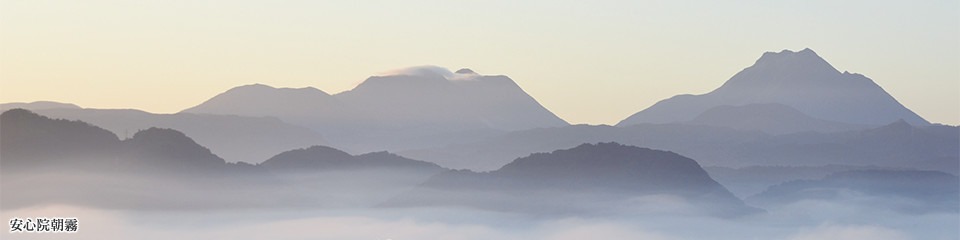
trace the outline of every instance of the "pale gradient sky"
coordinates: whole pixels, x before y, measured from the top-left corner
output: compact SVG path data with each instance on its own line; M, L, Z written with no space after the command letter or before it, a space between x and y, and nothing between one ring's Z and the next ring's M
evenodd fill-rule
M682 93L704 93L715 88L737 72L753 63L763 52L810 47L841 71L864 73L908 107L932 122L960 125L960 3L954 0L942 1L687 1L310 1L71 1L1 0L0 5L0 102L61 101L94 108L133 108L165 114L188 108L232 87L257 82L278 87L316 87L332 94L350 89L371 75L409 66L436 65L455 70L466 66L482 74L507 74L546 107L571 123L612 124L665 98Z

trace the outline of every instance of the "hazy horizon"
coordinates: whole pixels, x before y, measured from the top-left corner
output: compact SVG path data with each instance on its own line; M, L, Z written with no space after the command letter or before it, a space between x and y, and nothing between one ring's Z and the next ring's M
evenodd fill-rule
M266 3L247 1L225 3L203 2L115 2L53 3L41 1L2 1L0 9L0 102L59 101L91 108L132 108L157 113L171 113L192 107L232 87L256 83L279 87L315 87L331 94L349 90L368 77L411 66L434 65L454 70L468 67L484 75L507 75L548 109L572 124L613 124L653 104L677 94L703 94L718 87L737 72L750 65L763 53L811 48L839 70L860 73L874 80L905 106L931 122L960 125L960 72L956 71L960 63L960 8L955 0L925 3L860 1L840 2L822 1L794 3L745 2L729 4L702 2L695 4L656 1L644 2L609 1L596 3L515 2L451 3L430 1L402 2L300 2Z
M345 1L235 1L0 0L0 218L9 223L0 239L463 239L708 239L857 240L960 239L960 1L672 1L655 0L555 1Z

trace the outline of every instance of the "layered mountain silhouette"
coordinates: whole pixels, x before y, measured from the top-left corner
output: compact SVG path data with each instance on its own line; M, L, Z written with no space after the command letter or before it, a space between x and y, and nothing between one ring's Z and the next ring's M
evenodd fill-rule
M812 131L817 132L839 132L869 128L868 125L851 124L824 120L811 117L789 106L775 103L768 103L764 104L750 104L739 106L719 106L708 109L687 123L692 124L726 127L741 130L755 130L773 134L786 134Z
M203 171L222 168L230 164L180 131L170 129L153 127L136 132L131 138L121 140L110 131L81 121L49 118L24 109L13 109L2 113L2 119L0 136L4 170L16 170L21 167L63 165L65 169L86 165L110 169L170 170L181 171ZM435 164L409 159L387 152L373 152L354 156L334 148L321 146L312 147L287 151L274 156L258 165L244 164L274 171L284 171L291 170L313 172L319 171L405 169L429 172L437 172L446 170Z
M121 140L111 132L84 122L48 118L23 109L13 109L0 114L0 158L0 184L7 194L2 194L2 208L6 209L54 204L64 204L112 209L211 209L243 206L247 207L269 205L265 198L284 197L292 194L271 191L277 182L252 165L243 163L228 163L180 132L171 129L151 128L136 132L132 138ZM271 196L248 196L252 189Z
M3 170L22 171L40 169L81 169L106 172L117 171L135 171L143 173L162 171L182 172L187 171L199 171L228 168L226 162L182 133L171 129L151 128L136 132L132 138L121 140L111 132L84 122L50 118L22 109L13 109L2 113L0 138L2 142L0 149L3 155Z
M574 215L633 216L637 214L683 213L737 216L758 211L737 198L730 190L764 207L779 208L804 201L858 201L893 200L882 207L914 213L957 212L957 173L960 169L960 128L929 123L906 108L864 75L839 72L810 49L766 54L717 89L704 95L681 95L661 101L614 126L570 125L550 112L506 76L481 75L467 68L454 72L438 67L415 68L367 79L352 90L332 95L314 88L279 88L258 84L236 87L178 114L154 114L136 110L85 109L75 105L52 102L0 104L0 167L3 189L18 195L3 194L3 208L63 203L75 203L112 208L205 209L245 207L322 208L415 207L461 207L539 215Z
M570 149L554 151L550 153L536 153L526 157L519 158L495 171L478 173L464 170L448 172L435 176L412 191L389 202L385 206L412 206L451 205L512 212L526 212L538 214L634 214L638 212L656 212L665 199L673 203L690 203L682 209L659 209L666 211L706 211L710 214L729 216L748 213L753 211L709 176L696 161L671 152L622 145L615 143L594 144L584 144Z
M54 118L83 121L106 129L123 138L128 138L138 131L154 127L176 129L189 136L202 146L209 147L212 152L230 162L240 162L259 163L279 152L316 145L328 145L327 140L313 129L289 124L272 117L250 117L223 115L182 113L174 114L154 114L138 110L118 109L55 108L28 109L37 113ZM58 103L53 106L62 106L67 104ZM14 106L5 104L0 107ZM30 106L38 106L31 103Z
M756 165L764 162L770 165L818 165L841 164L867 166L902 167L942 171L956 174L960 166L960 127L940 125L913 126L903 120L883 126L859 131L832 133L813 133L776 136L740 146L738 155L744 161Z
M279 154L256 166L267 170L278 178L290 184L294 190L310 198L317 199L312 207L337 208L344 207L349 208L374 206L402 193L439 173L448 170L432 163L405 158L386 152L378 152L356 155L351 155L338 149L322 146L313 146L308 148L291 150Z
M749 198L750 202L765 206L772 206L789 204L801 201L817 200L824 201L857 201L868 202L872 205L882 205L887 209L917 214L936 212L960 212L960 178L954 175L936 171L890 170L855 170L835 173L821 179L792 181L773 186L762 193Z
M51 109L78 109L82 108L74 104L64 103L49 101L37 101L28 103L20 102L6 103L0 104L0 112L4 112L8 110L15 109L19 108L32 110Z
M810 49L804 49L798 52L784 50L778 53L770 52L765 53L751 66L736 74L720 87L708 93L700 95L679 95L661 101L621 121L617 126L626 126L643 123L670 123L691 121L712 108L720 106L740 106L752 104L780 104L791 107L808 116L827 121L858 125L868 125L877 126L887 124L901 119L913 125L928 125L927 121L905 107L870 79L862 75L845 72L840 72Z
M752 130L738 130L726 127L683 124L642 124L623 127L581 125L555 128L548 128L519 131L470 143L459 143L437 148L400 152L404 156L434 162L449 168L465 168L477 170L493 170L531 152L540 152L573 147L584 142L614 141L626 144L673 151L695 159L707 166L743 167L759 165L802 166L818 166L836 164L860 166L905 167L956 173L960 167L960 127L939 125L914 126L901 121L870 129L828 133L814 132L774 135Z
M858 170L909 170L905 168L895 168L871 166L829 165L822 166L752 166L740 168L718 167L704 167L711 177L726 187L738 197L743 198L759 194L773 186L788 182L800 180L818 180L836 173Z
M108 130L80 121L49 118L24 109L13 109L0 114L0 166L3 188L20 194L3 194L4 207L22 207L36 204L57 203L78 204L112 208L153 208L164 209L285 206L322 207L348 207L371 206L420 183L432 175L447 170L434 164L408 159L386 152L376 152L354 156L332 148L318 146L284 152L259 165L242 162L228 163L178 130L153 127L136 132L131 138L122 140ZM45 185L40 189L31 189L35 184Z
M333 95L312 88L296 89L274 88L258 84L237 87L214 97L206 102L183 111L189 113L229 114L244 116L273 116L290 123L306 126L321 132L337 145L356 151L369 151L417 148L502 133L508 131L545 127L565 126L567 123L546 109L524 91L511 79L505 76L490 76L477 74L471 70L464 70L457 73L418 70L394 75L370 77L353 89Z

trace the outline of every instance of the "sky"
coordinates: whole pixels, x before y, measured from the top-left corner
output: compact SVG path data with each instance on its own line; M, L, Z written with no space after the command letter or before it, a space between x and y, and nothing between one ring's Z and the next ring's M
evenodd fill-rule
M173 113L194 106L234 86L257 83L280 87L315 87L332 94L349 90L368 77L411 66L434 65L451 69L470 68L483 75L508 75L549 110L571 123L613 124L665 98L679 94L702 94L716 88L737 72L751 65L763 52L811 48L839 70L865 74L909 108L931 122L960 125L960 1L838 1L826 0L792 1L496 1L339 1L76 1L0 0L0 102L60 101L91 108L134 108L156 113Z

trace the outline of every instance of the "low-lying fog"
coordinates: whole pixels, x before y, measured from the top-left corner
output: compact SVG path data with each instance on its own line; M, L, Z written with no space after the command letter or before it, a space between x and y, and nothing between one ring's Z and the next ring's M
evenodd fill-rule
M764 211L737 216L716 216L699 212L696 205L666 194L644 196L630 200L636 208L620 208L613 214L581 214L576 211L555 213L503 211L465 207L471 205L386 206L397 194L409 193L424 179L409 175L379 171L335 171L310 174L256 175L190 177L107 175L64 172L4 174L1 216L6 221L15 218L78 218L80 231L74 233L0 232L1 239L348 239L393 239L745 239L873 239L960 239L960 216L954 208L924 208L928 204L917 199L840 190L825 196L823 189L816 188L805 193L817 193L796 201L767 201L763 206L746 202ZM471 194L479 200L506 206L531 205L574 206L588 208L606 204L569 198L570 194L549 195L539 192L520 198L499 198L491 194ZM425 197L431 199L442 196L430 195Z
M440 208L308 210L300 209L240 209L195 211L112 210L62 205L54 205L6 210L1 213L3 219L47 217L77 217L80 225L78 233L11 233L4 230L0 235L4 239L155 239L454 239L786 239L790 240L803 239L958 239L958 213L905 214L871 207L853 199L849 201L803 201L760 214L731 219L698 216L658 215L613 218L605 217L588 218L572 217L545 218L525 215L454 208Z

